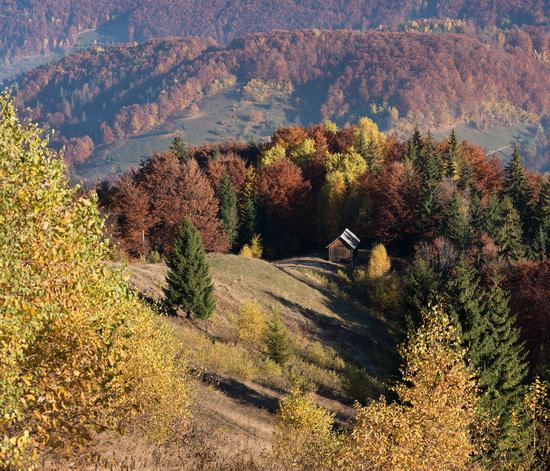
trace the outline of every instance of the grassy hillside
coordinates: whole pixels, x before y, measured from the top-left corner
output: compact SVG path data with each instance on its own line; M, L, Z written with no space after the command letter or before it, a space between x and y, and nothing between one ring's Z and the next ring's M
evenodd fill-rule
M364 380L374 398L384 389L384 383L396 372L398 360L391 326L368 309L352 300L338 289L336 271L342 267L315 257L288 260L274 263L232 255L210 255L209 260L216 290L217 310L211 320L198 322L179 318L165 318L174 328L175 335L188 349L189 360L201 379L197 396L199 421L223 430L220 440L228 440L235 446L223 448L237 450L246 447L257 455L270 446L273 414L279 398L287 392L295 381L305 381L316 394L318 401L337 413L337 418L342 422L353 414L353 398L345 384L346 368L353 364L365 369ZM262 352L252 352L240 345L238 327L239 313L243 302L250 299L257 301L263 308L267 316L277 312L290 331L295 355L284 370L266 360ZM131 284L149 300L161 300L166 270L165 264L132 263L128 267Z

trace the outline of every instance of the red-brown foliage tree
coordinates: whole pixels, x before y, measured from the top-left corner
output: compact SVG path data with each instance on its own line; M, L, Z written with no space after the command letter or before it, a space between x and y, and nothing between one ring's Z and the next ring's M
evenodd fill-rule
M309 192L311 187L309 181L304 181L301 169L287 159L284 158L272 164L264 167L259 170L256 182L256 189L260 211L261 232L266 242L266 246L272 250L272 255L278 255L286 253L291 253L297 249L300 241L308 234L313 234L314 221L311 213L305 215L309 205Z
M517 321L521 330L522 338L526 343L532 360L531 364L539 363L545 363L548 370L545 374L550 374L550 259L543 262L522 262L510 267L507 279L508 290L511 295L510 303L511 311L517 315Z
M246 165L243 159L234 153L228 153L226 154L220 154L213 158L208 160L206 168L207 170L207 174L213 187L217 190L218 187L223 174L227 174L236 192L240 193L245 180L246 170Z

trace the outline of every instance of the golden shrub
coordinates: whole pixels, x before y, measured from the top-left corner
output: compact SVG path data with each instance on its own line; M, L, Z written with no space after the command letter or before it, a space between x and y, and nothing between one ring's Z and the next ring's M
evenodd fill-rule
M252 300L246 300L242 305L239 318L239 341L250 347L258 348L262 343L265 333L267 318L260 305L256 302Z
M256 258L261 259L263 253L263 249L260 234L255 234L252 238L250 244L246 244L240 249L239 255L252 258Z
M280 400L275 422L275 439L273 447L273 454L277 463L282 469L293 470L315 470L329 469L339 446L337 435L333 431L334 415L315 403L310 395L304 394L300 389L295 387L289 395Z
M251 253L253 258L256 258L261 259L261 258L263 254L263 248L261 238L262 237L258 234L254 234L251 240L250 247Z
M241 248L239 254L241 256L252 258L252 251L250 245L246 244Z
M375 279L387 275L391 268L391 262L387 254L387 252L383 244L376 244L372 250L370 256L367 271L367 277L370 279Z
M37 127L20 123L10 97L5 94L0 97L0 267L0 432L0 468L29 468L29 461L45 450L54 449L68 451L85 442L95 432L124 425L131 410L148 410L169 403L172 413L185 418L187 407L184 367L176 362L165 332L156 328L153 314L128 288L124 275L105 264L110 256L107 242L103 238L103 221L99 214L95 195L84 196L69 185L62 159L51 152ZM174 389L181 395L172 399Z

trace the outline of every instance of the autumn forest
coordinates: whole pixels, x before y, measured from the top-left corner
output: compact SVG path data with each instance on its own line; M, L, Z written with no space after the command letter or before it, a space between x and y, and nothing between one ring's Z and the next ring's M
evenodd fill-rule
M280 1L116 0L0 0L0 433L0 471L80 469L84 470L319 471L464 471L547 470L550 462L550 11L548 0L427 0Z

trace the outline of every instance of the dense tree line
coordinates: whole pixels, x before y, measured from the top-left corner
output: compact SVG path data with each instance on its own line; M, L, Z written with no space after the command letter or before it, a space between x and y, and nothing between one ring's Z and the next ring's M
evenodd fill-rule
M29 53L44 53L72 46L80 31L124 18L118 26L127 40L140 40L171 36L195 36L227 41L251 32L270 31L277 29L324 28L331 29L343 28L360 30L401 23L409 19L428 18L445 18L466 19L483 26L534 25L548 23L548 10L544 0L504 0L477 2L462 0L435 3L416 0L403 0L389 3L382 0L360 0L350 4L337 1L320 2L288 0L273 2L241 2L218 0L205 4L201 0L159 1L148 0L144 1L129 0L121 1L58 0L45 3L35 0L20 2L2 0L1 5L3 14L0 20L0 56L4 61Z
M460 121L474 120L482 125L510 123L520 120L547 125L544 115L550 106L550 95L547 65L522 47L506 48L464 35L441 35L413 33L324 31L312 30L251 35L223 47L197 40L156 41L135 47L114 47L83 52L29 73L22 78L18 92L20 107L31 107L32 117L60 131L56 143L67 147L67 159L76 163L86 161L93 149L149 130L173 115L200 105L202 99L234 83L246 84L256 80L293 85L296 105L314 89L318 98L312 104L312 117L332 119L339 123L356 120L366 112L384 129L394 128L407 133L409 124L416 122L424 127L445 125ZM546 133L541 129L539 154L543 158L532 162L541 170L547 165L543 151L548 145Z

